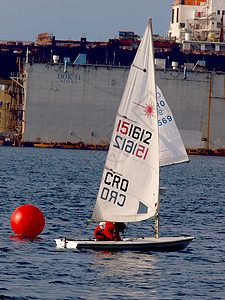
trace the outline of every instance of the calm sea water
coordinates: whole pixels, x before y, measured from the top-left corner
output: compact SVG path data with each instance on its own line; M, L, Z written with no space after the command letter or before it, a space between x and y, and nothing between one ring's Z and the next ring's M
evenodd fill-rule
M167 187L167 192L160 199L160 234L166 236L195 235L195 239L184 251L168 253L145 253L128 251L113 253L64 249L60 250L55 247L54 239L65 236L70 237L81 230L91 215L98 189L104 163L106 152L96 151L66 150L0 147L0 202L1 206L0 227L0 299L163 299L225 299L225 219L224 214L225 190L224 179L225 157L210 157L192 156L189 164L165 167L161 171L161 186ZM16 208L25 204L32 204L40 208L45 216L46 224L40 238L32 241L16 239L10 225L11 215ZM145 221L129 225L129 236L148 236L153 233L149 222ZM94 225L89 225L79 237L93 237Z

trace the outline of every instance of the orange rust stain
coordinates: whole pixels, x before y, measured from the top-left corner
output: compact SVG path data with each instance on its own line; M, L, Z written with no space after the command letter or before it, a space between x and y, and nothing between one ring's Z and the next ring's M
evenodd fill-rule
M180 0L176 0L175 3L175 5L183 4L184 5L188 5L199 6L202 4L200 3L205 3L208 1L206 0L182 0L184 1Z

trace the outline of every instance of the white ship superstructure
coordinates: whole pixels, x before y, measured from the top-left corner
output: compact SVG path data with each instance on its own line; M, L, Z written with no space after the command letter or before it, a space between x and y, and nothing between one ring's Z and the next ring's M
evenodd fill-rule
M202 41L224 42L224 33L223 29L224 25L225 1L223 0L176 0L172 8L172 20L170 24L170 28L168 31L168 36L176 38L177 41L189 40Z

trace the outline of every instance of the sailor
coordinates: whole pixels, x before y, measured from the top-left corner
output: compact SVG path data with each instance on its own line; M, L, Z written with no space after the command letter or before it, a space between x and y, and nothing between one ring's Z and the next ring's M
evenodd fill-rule
M112 223L114 222L100 222L96 229L95 228L94 234L97 240L102 241L112 240L115 241L121 241L120 232L122 232L123 233L126 228L126 226L124 223L118 222Z

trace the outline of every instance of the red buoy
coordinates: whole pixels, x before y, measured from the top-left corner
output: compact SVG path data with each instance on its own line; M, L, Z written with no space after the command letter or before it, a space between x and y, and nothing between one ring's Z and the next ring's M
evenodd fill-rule
M15 234L20 235L24 237L35 237L37 236L43 231L45 223L45 219L43 214L40 209L32 205L25 205L18 207L13 213L11 217L11 227Z

